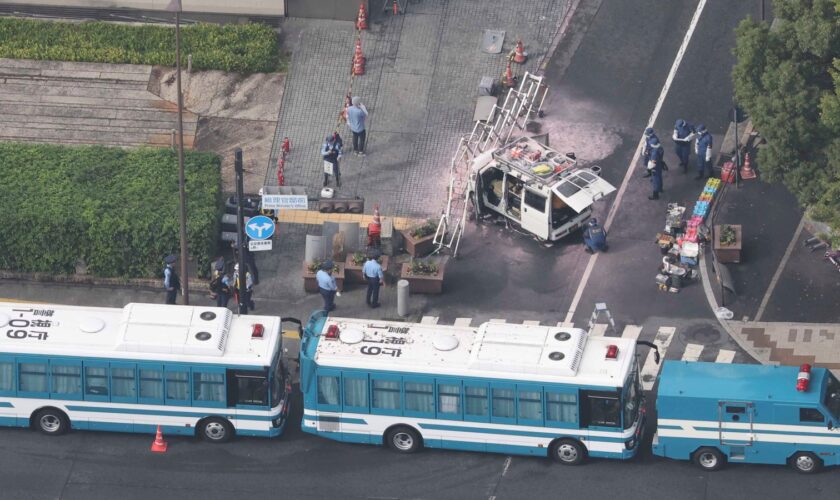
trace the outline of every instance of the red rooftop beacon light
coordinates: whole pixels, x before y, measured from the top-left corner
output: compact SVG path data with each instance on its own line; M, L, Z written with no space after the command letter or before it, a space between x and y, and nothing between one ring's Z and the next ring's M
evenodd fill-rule
M808 389L810 379L811 365L809 364L803 364L800 366L800 370L797 376L796 390L800 392L806 392Z
M334 324L329 326L325 336L328 339L338 339L339 334L339 330L338 325Z
M255 324L253 325L252 326L252 333L251 338L254 339L262 339L264 334L264 326L261 324Z
M606 359L610 359L617 360L618 353L618 349L617 345L611 345L607 346Z

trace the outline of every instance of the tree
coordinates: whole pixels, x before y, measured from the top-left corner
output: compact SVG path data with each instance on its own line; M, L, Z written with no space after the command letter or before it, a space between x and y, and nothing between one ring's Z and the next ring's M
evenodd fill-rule
M737 62L733 70L736 99L750 115L756 128L767 139L767 146L760 150L757 158L765 179L784 183L810 211L812 216L833 226L833 244L840 244L840 93L840 0L774 0L774 10L777 20L772 30L766 23L745 19L737 28L735 53Z

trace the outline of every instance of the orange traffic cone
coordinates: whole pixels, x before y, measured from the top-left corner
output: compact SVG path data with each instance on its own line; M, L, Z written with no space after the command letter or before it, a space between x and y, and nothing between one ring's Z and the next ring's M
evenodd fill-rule
M396 15L399 13L398 8L397 0L393 0L393 14Z
M750 155L749 153L746 153L744 163L741 170L741 179L747 180L756 178L756 172L752 169Z
M151 447L151 452L163 453L167 451L167 444L163 437L160 425L158 425L157 428L155 439Z
M357 37L352 69L352 74L355 76L363 75L365 71L364 64L365 66L365 58L363 55L361 45L361 39Z
M359 30L364 30L368 29L366 9L363 1L360 6L357 18L356 27Z
M284 186L285 183L284 178L284 167L285 161L282 157L278 159L277 166L277 174L278 186Z
M281 147L281 148L283 155L289 154L291 145L290 144L290 140L288 137L284 137Z
M512 61L508 60L505 72L503 76L502 81L503 86L508 87L514 87L514 78L512 72L511 66L511 62Z
M524 51L524 48L522 40L518 40L516 44L514 53L513 62L520 64L525 63L527 59L527 55Z

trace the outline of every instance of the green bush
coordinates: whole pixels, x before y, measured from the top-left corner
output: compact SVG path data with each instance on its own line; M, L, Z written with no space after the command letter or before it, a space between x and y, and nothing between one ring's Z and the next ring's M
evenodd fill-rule
M8 18L1 18L0 23L0 58L90 62L140 64L175 66L175 35L173 27L145 25L131 25L97 22L72 23ZM226 25L204 24L182 26L182 52L185 64L186 54L192 54L192 67L197 70L218 70L241 73L272 72L281 68L279 46L276 32L268 25L260 24Z
M73 274L78 258L87 263L89 274L102 277L159 277L163 266L163 258L170 253L179 254L179 205L177 155L169 149L126 149L97 146L66 146L0 143L0 217L0 268L14 271ZM185 162L189 251L200 272L206 274L217 248L220 215L222 211L220 161L216 154L185 151Z

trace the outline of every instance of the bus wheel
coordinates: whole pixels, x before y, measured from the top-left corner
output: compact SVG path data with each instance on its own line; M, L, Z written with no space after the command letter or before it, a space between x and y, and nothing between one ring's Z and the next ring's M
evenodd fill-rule
M808 474L815 473L821 469L823 464L822 460L810 452L797 452L790 458L790 463L799 473Z
M385 436L385 441L388 446L394 450L401 453L413 453L419 450L422 446L421 437L415 430L407 426L399 426L388 430Z
M564 465L580 465L586 460L586 448L580 443L571 439L561 439L552 443L549 449L551 457L556 461Z
M234 432L230 423L224 419L216 417L211 417L202 421L199 430L202 438L206 441L214 443L223 443L229 441L233 436Z
M70 422L65 413L60 410L53 408L46 408L39 411L34 415L33 422L37 429L41 432L48 435L60 435L66 433L70 426Z
M699 449L694 453L693 460L698 466L707 471L715 471L720 469L724 464L724 457L718 449L709 447L704 447Z

